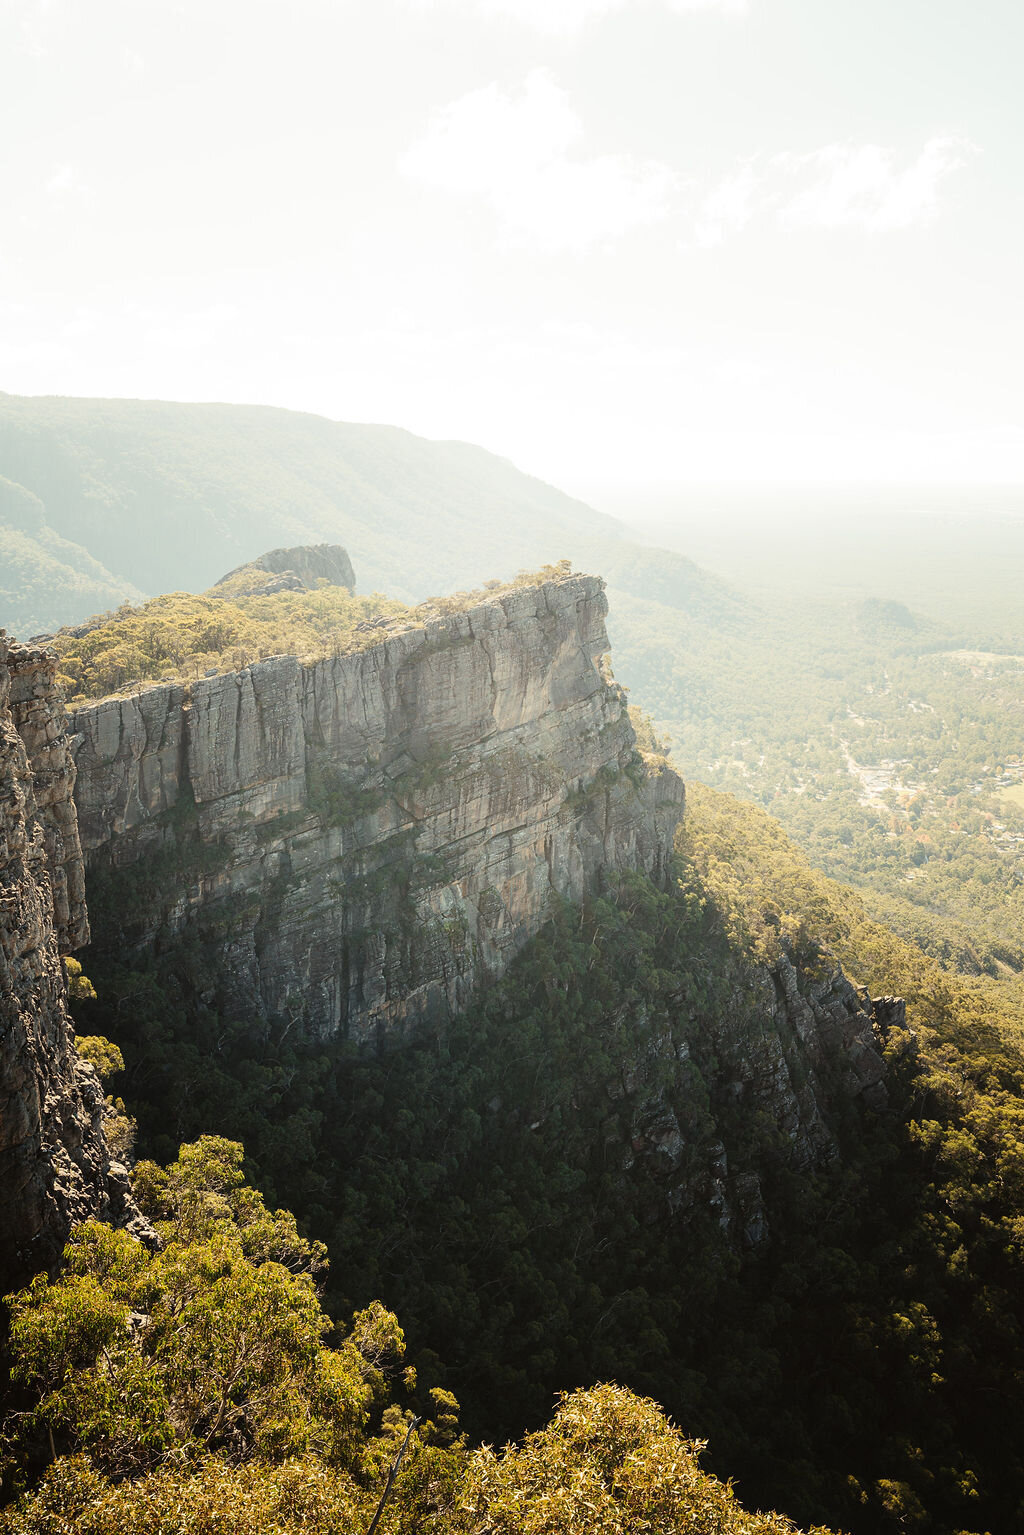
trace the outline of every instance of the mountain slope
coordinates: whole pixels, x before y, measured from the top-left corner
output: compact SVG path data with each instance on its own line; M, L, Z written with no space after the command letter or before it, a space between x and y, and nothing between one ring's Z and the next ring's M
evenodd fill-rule
M230 569L274 546L334 542L350 550L361 589L383 588L404 598L421 598L567 554L566 542L584 533L614 539L622 533L617 523L478 447L456 442L431 442L394 427L332 422L320 417L267 407L0 396L0 472L39 497L52 532L81 544L119 579L152 593L179 588L202 590Z
M62 537L47 524L45 508L36 494L0 474L0 623L24 635L55 626L59 622L72 622L102 608L109 608L142 595L131 584L112 575L79 544Z
M267 407L139 401L20 397L0 394L0 523L0 624L23 634L75 622L126 600L181 589L198 592L271 547L328 542L343 545L352 558L359 590L417 601L566 557L605 575L612 593L671 606L701 629L758 632L761 608L680 554L632 543L623 525L475 445L427 440L395 427L333 422L321 417Z
M996 799L980 807L993 821L987 856L999 883L961 898L943 872L944 852L974 818L976 783L1003 790L1001 766L1022 753L1016 698L978 699L984 682L950 671L949 653L986 648L981 629L959 630L941 603L931 618L913 611L928 582L891 583L886 541L876 538L848 559L852 529L831 544L844 558L824 560L816 523L794 524L784 498L736 541L771 551L774 580L747 595L679 553L632 542L623 526L475 446L427 441L393 427L353 425L266 407L0 396L0 625L25 636L72 623L146 592L202 589L269 547L328 542L343 545L352 556L358 588L408 600L468 587L566 557L606 578L617 675L668 732L683 775L727 786L774 807L823 868L884 894L888 919L906 905L902 930L919 938L933 921L965 923L960 951L983 954L983 964L1017 966L1015 838L1024 831ZM894 778L890 796L925 794L929 816L937 803L943 825L918 828L914 811L865 803L864 773ZM695 548L714 550L713 531L695 522ZM960 717L976 717L984 706L984 724L961 733ZM132 655L124 655L124 678L140 676ZM864 585L866 567L878 578L874 596Z

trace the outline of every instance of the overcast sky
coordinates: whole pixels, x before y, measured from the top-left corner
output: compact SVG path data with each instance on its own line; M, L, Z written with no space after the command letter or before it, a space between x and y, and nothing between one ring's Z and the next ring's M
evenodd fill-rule
M262 402L479 442L552 481L598 499L602 486L745 479L1024 481L1024 88L1024 2L1001 0L0 0L0 389L18 392Z

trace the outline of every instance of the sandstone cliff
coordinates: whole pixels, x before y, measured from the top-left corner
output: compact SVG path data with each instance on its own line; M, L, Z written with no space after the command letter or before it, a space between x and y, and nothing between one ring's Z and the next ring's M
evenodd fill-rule
M607 678L604 586L597 578L563 576L498 590L463 609L449 601L365 628L352 652L309 662L281 655L235 673L153 687L77 709L72 719L78 775L76 796L87 865L98 968L147 971L183 1021L182 1037L217 1053L222 1020L366 1039L397 1038L417 1023L440 1025L462 1010L477 982L498 976L545 919L553 893L575 903L599 890L603 876L633 869L663 879L683 801L682 784L656 757L639 754L622 690ZM623 1167L655 1174L651 1221L709 1208L731 1242L757 1244L769 1221L764 1125L786 1168L804 1172L836 1156L842 1119L854 1099L882 1108L886 1094L871 1002L837 968L797 963L783 950L771 965L710 941L685 962L719 977L694 1008L681 997L661 1014L634 1018L627 1034L648 1041L606 1089L616 1100ZM136 979L115 980L127 996Z
M83 862L72 795L75 778L63 710L54 682L55 658L49 653L9 642L0 630L0 1237L0 1294L57 1259L72 1224L91 1215L123 1216L128 1185L123 1169L110 1165L102 1130L103 1094L94 1071L76 1056L66 1002L66 981L61 956L88 940Z
M313 1029L363 1036L459 1011L477 980L496 975L545 918L551 892L575 901L597 886L603 871L631 868L662 878L683 804L683 785L670 769L648 765L638 753L622 690L605 678L600 659L608 649L603 583L595 577L565 577L500 591L463 611L436 612L403 628L394 624L358 651L308 663L283 655L229 675L158 687L77 709L72 719L78 772L77 799L97 941L104 951L185 950L196 1000L234 1018L300 1017Z

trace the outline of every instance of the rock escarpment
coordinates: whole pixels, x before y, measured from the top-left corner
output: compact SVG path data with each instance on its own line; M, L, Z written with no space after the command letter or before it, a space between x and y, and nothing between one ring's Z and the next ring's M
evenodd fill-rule
M62 956L88 940L83 862L72 795L75 779L63 708L54 681L56 659L51 653L9 642L0 630L0 1234L0 1294L56 1260L72 1224L93 1215L123 1217L128 1188L124 1170L110 1163L102 1129L103 1097L97 1076L74 1052Z
M495 592L489 599L369 638L363 649L306 664L288 655L186 686L164 685L76 710L77 801L98 943L108 952L189 954L180 979L199 1003L231 1018L301 1018L311 1029L363 1037L457 1012L479 980L496 975L545 919L552 893L573 901L596 888L604 874L631 868L664 877L684 787L673 771L638 754L623 692L604 675L606 599L599 578L566 576Z
M768 1232L769 1217L765 1185L766 1169L774 1162L801 1173L826 1164L838 1154L837 1125L849 1105L858 1101L874 1112L887 1108L885 1068L878 1042L894 1027L906 1028L905 1008L897 998L871 998L834 964L809 967L782 951L772 964L746 965L735 977L728 1001L689 1017L668 1011L651 1029L651 1049L624 1077L620 1088L633 1104L628 1168L642 1159L662 1192L650 1218L667 1209L682 1218L696 1207L712 1208L721 1227L737 1243L755 1247ZM770 1157L754 1126L770 1126L777 1144Z

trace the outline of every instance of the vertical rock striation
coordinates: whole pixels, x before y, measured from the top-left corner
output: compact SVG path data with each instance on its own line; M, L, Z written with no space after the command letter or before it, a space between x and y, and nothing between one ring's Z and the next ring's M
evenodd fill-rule
M608 649L603 582L591 576L568 576L503 590L469 608L380 632L366 648L306 664L286 655L184 687L164 685L76 710L77 796L98 944L143 952L188 943L198 1000L230 1017L300 1017L319 1032L346 1030L357 1038L448 1015L462 1007L478 979L497 975L545 918L552 894L575 901L620 869L665 875L684 790L675 773L638 753L622 690L606 678L601 659Z
M10 722L20 738L27 758L35 820L40 830L52 889L53 923L60 953L70 953L90 940L85 895L85 870L73 794L76 774L67 732L66 716L55 685L55 658L44 650L9 642L6 661L9 683Z
M54 681L56 661L52 653L12 643L0 632L0 1235L0 1294L56 1260L72 1224L93 1215L119 1215L126 1209L127 1180L122 1168L111 1167L102 1129L103 1095L95 1072L76 1056L66 1002L66 980L61 956L88 940L83 861L72 794L75 777L63 709Z

